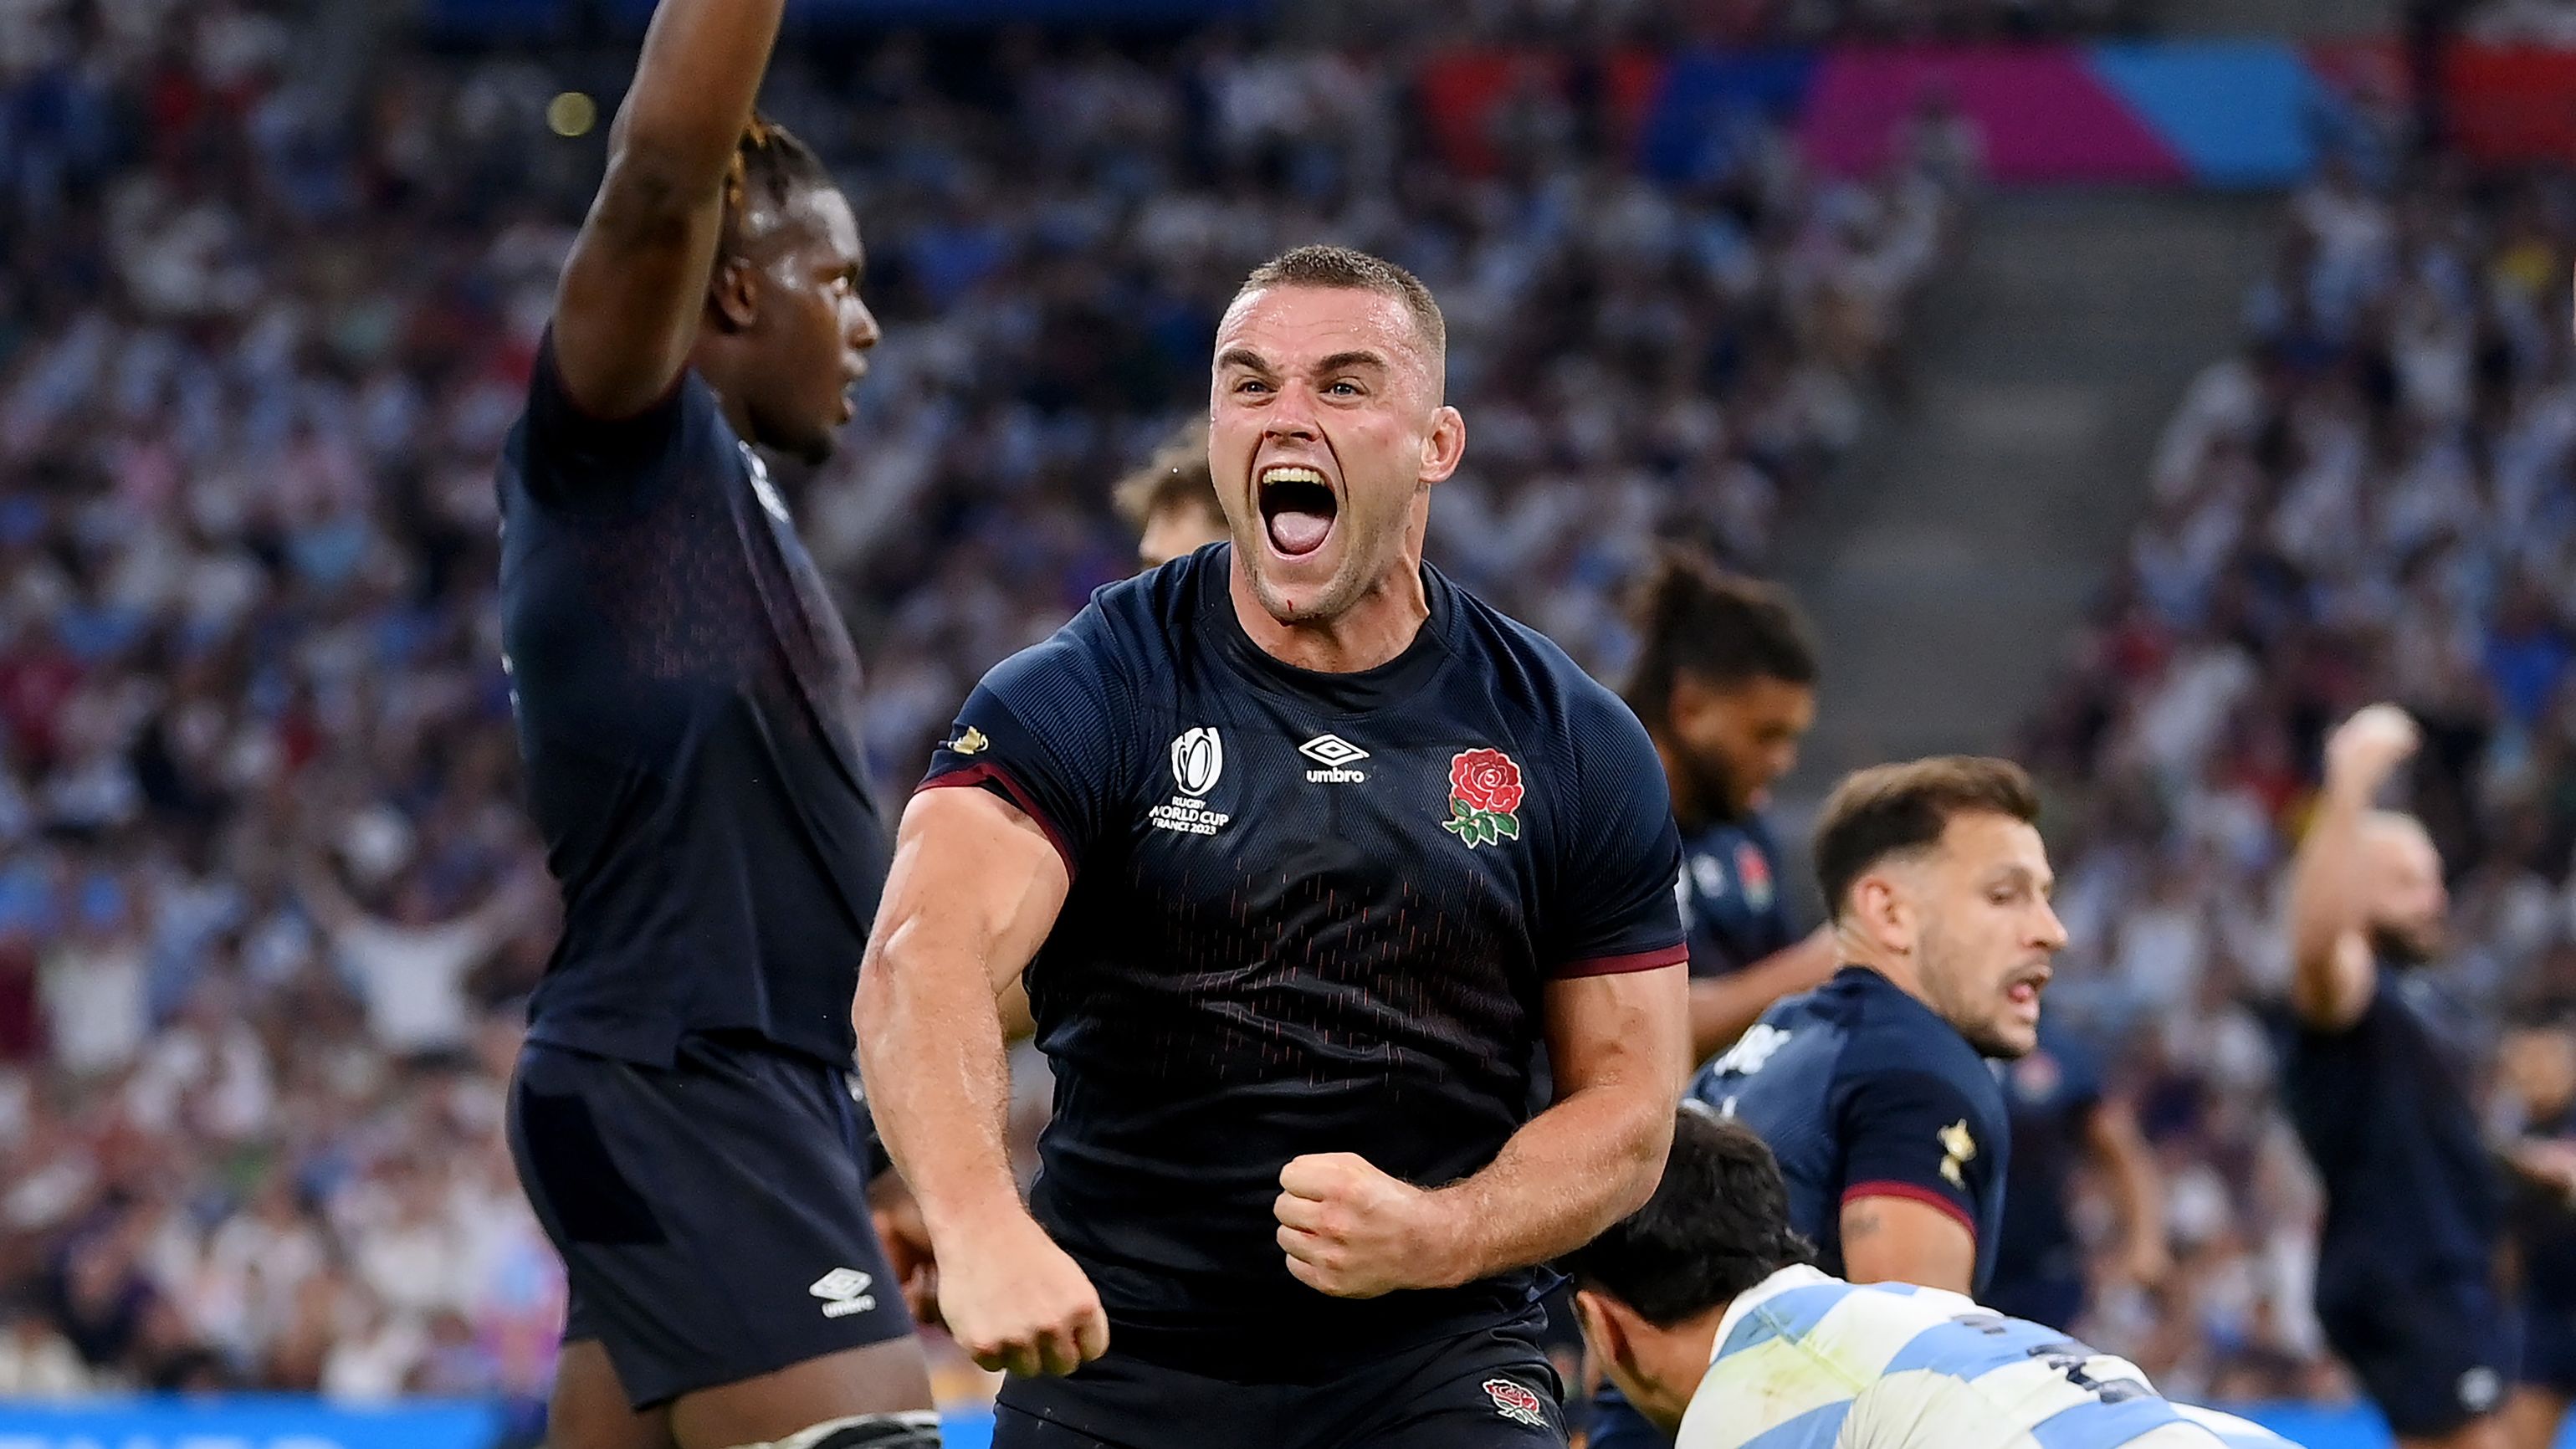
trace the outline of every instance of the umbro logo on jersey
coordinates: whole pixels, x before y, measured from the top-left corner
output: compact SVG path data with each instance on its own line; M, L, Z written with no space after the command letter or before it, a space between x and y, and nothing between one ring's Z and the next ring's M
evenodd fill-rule
M1306 771L1305 778L1310 783L1365 783L1366 772L1349 767L1370 757L1369 752L1333 734L1326 733L1299 745L1299 752L1323 768Z
M835 1268L811 1284L808 1289L810 1295L823 1301L821 1311L826 1318L836 1319L873 1310L878 1303L869 1290L874 1282L871 1274L848 1268Z

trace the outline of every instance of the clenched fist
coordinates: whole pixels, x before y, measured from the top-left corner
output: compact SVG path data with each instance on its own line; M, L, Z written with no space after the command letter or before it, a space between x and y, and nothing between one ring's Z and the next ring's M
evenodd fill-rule
M1078 1265L1023 1211L1002 1216L970 1242L942 1243L938 1304L951 1335L979 1366L1025 1377L1068 1374L1107 1351L1110 1330L1096 1290Z
M1446 1260L1455 1239L1431 1193L1388 1175L1353 1153L1300 1156L1283 1167L1274 1212L1280 1224L1276 1235L1292 1276L1330 1296L1367 1299L1400 1289L1446 1286L1454 1281Z

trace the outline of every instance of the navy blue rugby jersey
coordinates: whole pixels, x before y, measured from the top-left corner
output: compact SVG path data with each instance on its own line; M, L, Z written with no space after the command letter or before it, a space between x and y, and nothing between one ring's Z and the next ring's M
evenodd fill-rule
M2037 1048L2019 1060L1993 1063L2006 1095L2012 1145L1997 1271L1998 1282L2016 1289L2035 1284L2080 1281L2083 1276L2082 1250L2067 1206L2071 1180L2086 1154L2091 1123L2106 1094L2101 1067L2090 1045L2074 1032L2056 1027L2044 1012ZM2009 1296L2004 1287L1996 1288L1997 1298Z
M1400 657L1360 674L1311 673L1269 656L1244 633L1228 595L1229 546L1220 543L1101 593L1055 637L997 666L964 705L923 786L982 786L1036 819L1062 852L1072 883L1058 922L1025 974L1041 1046L1057 1073L1055 1116L1043 1139L1033 1210L1098 1285L1121 1347L1146 1359L1238 1377L1309 1378L1527 1306L1538 1274L1356 1302L1325 1297L1287 1274L1272 1212L1282 1166L1297 1155L1352 1151L1400 1180L1436 1187L1480 1171L1530 1115L1533 1059L1543 1041L1543 991L1551 980L1680 965L1685 956L1672 893L1679 853L1657 754L1632 714L1549 642L1425 568L1430 618Z
M2292 1121L2320 1176L2326 1198L2317 1267L2321 1283L2432 1271L2487 1275L2502 1228L2504 1201L2473 1104L2475 1028L2431 974L2382 962L2370 1003L2351 1027L2322 1033L2290 1021L2280 1087Z
M1703 978L1727 975L1757 963L1793 944L1796 939L1785 898L1778 848L1765 822L1756 814L1737 819L1717 821L1685 836L1678 894L1690 955L1690 975Z
M740 1031L836 1065L852 1060L850 1001L889 859L887 829L865 786L858 732L860 669L845 628L762 465L722 415L715 393L692 371L643 415L612 423L585 417L561 388L549 342L540 354L525 416L509 436L498 475L504 538L500 585L504 640L530 805L565 901L564 931L530 1007L533 1039L664 1066L689 1032Z
M1995 1268L2011 1142L2005 1103L1992 1071L1974 1047L1940 1016L1875 970L1847 964L1821 988L1777 1002L1740 1042L1697 1072L1687 1095L1722 1115L1742 1120L1770 1145L1787 1179L1793 1225L1816 1243L1826 1272L1844 1274L1838 1219L1845 1201L1876 1195L1924 1201L1953 1215L1975 1236L1975 1292L1984 1292Z

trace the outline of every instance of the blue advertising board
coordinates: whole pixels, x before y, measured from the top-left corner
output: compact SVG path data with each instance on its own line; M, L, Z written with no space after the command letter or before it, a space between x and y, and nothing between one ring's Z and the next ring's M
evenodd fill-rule
M409 1402L377 1408L340 1406L300 1397L245 1396L198 1400L179 1398L94 1399L57 1404L0 1403L0 1449L490 1449L502 1423L499 1410L484 1404Z

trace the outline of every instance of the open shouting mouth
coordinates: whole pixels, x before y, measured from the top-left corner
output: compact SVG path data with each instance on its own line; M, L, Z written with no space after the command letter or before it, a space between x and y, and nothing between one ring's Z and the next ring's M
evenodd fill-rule
M1338 514L1338 499L1323 473L1309 466L1280 464L1263 469L1258 480L1257 501L1271 548L1285 558L1299 558L1315 554L1329 538Z

